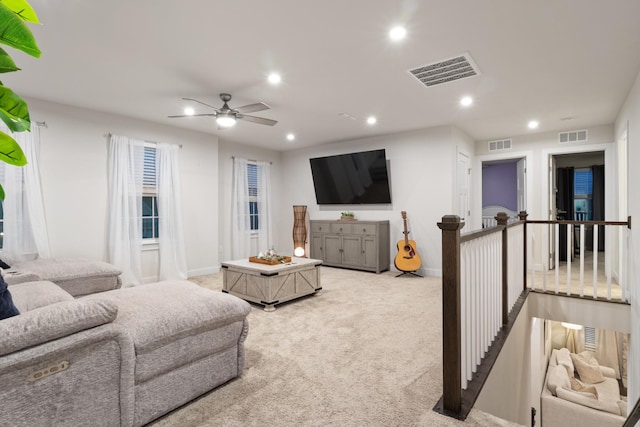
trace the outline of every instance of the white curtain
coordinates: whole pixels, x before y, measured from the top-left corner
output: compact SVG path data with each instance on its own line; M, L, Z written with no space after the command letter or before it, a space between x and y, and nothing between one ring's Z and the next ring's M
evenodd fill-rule
M248 160L237 157L233 159L232 199L231 226L231 249L233 259L238 259L245 258L251 255L251 235L249 211L249 199L247 170Z
M39 257L46 258L50 257L49 243L42 192L39 163L40 127L34 126L31 132L23 132L12 134L24 152L28 162L23 168L2 163L4 167L4 181L5 199L3 203L4 215L4 231L3 250L11 260L22 261ZM9 129L3 126L2 131L10 133Z
M141 227L142 219L141 215L142 195L142 176L144 153L144 141L137 141L124 137L112 135L110 139L109 150L109 227L109 261L121 269L123 285L128 286L140 284L142 280L141 257L142 240Z
M271 166L269 162L257 162L258 205L259 221L259 229L257 235L257 247L261 250L272 248L271 221L271 210L270 206L271 192L270 167Z
M187 269L184 240L180 175L180 163L179 159L180 147L174 144L158 143L156 150L157 193L159 224L159 280L187 279Z
M248 171L249 160L240 158L233 158L233 187L232 192L231 235L232 255L234 259L240 259L257 254L255 252L266 251L272 247L271 224L271 212L270 203L271 197L270 162L256 162L256 178L257 190L256 197L258 217L258 230L251 230L249 202L250 202Z

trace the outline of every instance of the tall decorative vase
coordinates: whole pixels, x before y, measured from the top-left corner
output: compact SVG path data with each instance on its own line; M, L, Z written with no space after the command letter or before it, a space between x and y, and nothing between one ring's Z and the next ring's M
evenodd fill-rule
M299 257L306 257L306 238L307 234L306 225L306 219L307 205L294 205L293 207L294 217L293 232L294 256Z

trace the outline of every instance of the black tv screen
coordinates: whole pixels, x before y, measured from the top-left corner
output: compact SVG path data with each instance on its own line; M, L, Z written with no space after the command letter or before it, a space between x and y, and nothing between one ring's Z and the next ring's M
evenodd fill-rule
M385 150L377 150L315 158L310 159L311 168L317 203L321 205L326 204L390 204L391 200Z

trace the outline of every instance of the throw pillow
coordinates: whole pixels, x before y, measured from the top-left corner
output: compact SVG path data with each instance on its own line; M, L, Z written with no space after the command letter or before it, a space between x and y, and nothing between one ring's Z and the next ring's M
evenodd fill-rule
M603 382L605 379L600 369L598 362L590 353L586 351L578 354L571 354L573 363L580 377L580 380L587 384L591 384Z
M0 268L5 269L10 269L11 267L1 259L0 260Z
M8 289L8 286L2 277L0 275L0 320L15 316L19 314L18 310L14 304L10 293Z
M547 381L547 386L553 395L556 395L558 388L563 388L570 389L571 385L569 377L566 370L564 366L560 365L555 365L557 366L550 367L550 370Z
M564 365L567 370L568 376L574 378L574 366L572 361L571 354L567 348L563 348L556 351L556 361L558 365Z
M593 395L593 398L598 399L598 392L595 386L586 384L576 378L570 378L571 385L571 389L575 391L585 393L589 393Z

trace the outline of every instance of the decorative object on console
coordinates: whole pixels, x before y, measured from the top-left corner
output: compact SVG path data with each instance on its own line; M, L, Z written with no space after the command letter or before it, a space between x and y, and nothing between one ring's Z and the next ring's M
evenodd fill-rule
M251 262L269 265L273 265L282 264L286 263L291 262L291 257L274 254L275 255L260 255L256 257L249 257L249 261Z
M353 212L348 211L346 212L341 212L341 216L340 220L356 220L355 215Z
M420 256L417 252L416 247L416 241L408 239L408 236L406 211L402 211L401 214L403 219L404 229L404 239L399 240L397 244L398 252L394 262L397 269L402 272L398 277L407 274L409 274L421 277L421 276L414 272L420 268L422 264Z
M307 205L294 205L293 208L294 217L293 232L292 234L294 247L294 255L297 257L306 257L306 246L307 236L306 221Z

